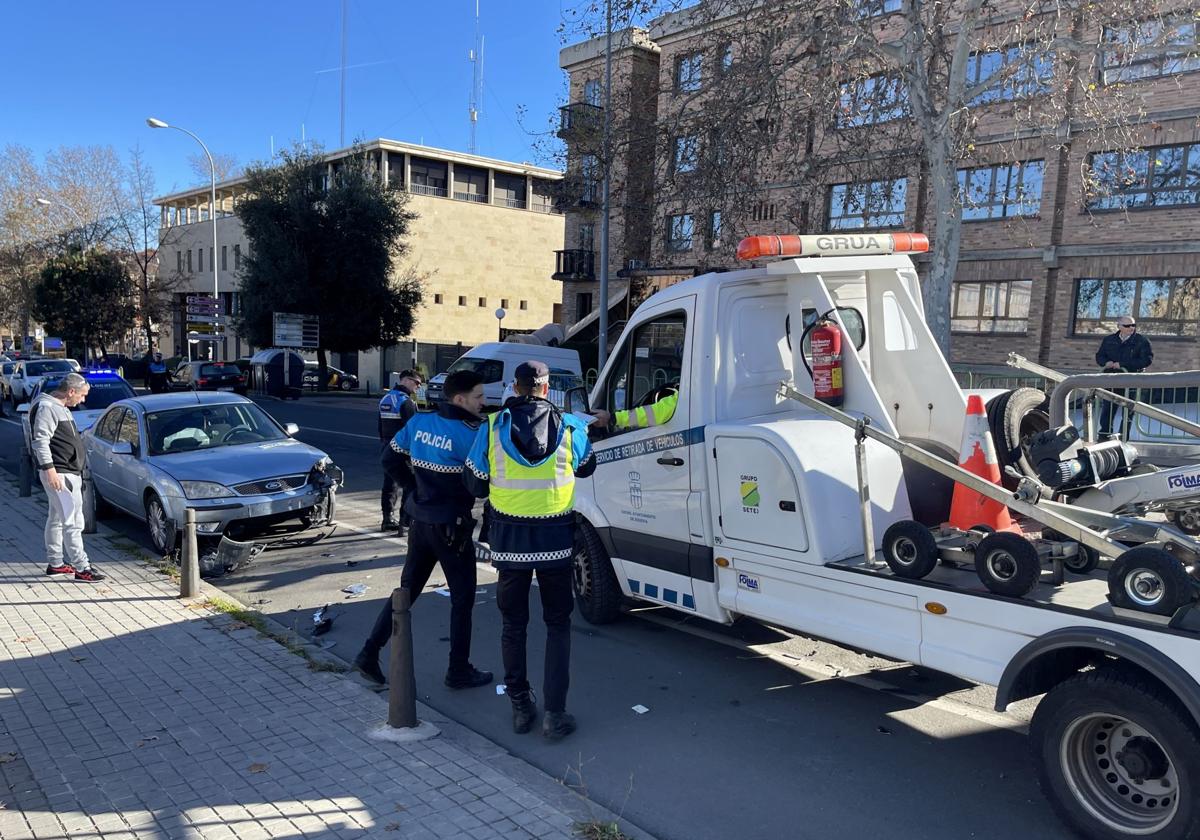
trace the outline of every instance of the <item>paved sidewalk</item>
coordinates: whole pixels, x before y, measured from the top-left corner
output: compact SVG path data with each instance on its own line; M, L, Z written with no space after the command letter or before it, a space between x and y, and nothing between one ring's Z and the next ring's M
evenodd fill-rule
M575 820L612 818L538 771L423 706L418 713L443 729L441 737L404 747L367 740L364 733L386 717L386 700L352 678L310 669L305 660L226 615L177 599L177 585L102 535L86 537L90 558L110 578L99 585L45 577L41 540L45 498L17 499L14 483L0 475L0 839L59 838L266 838L270 837L407 838L570 838Z

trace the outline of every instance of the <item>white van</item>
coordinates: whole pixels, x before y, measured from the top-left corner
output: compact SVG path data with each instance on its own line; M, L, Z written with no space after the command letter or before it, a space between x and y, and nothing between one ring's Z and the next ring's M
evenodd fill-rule
M538 360L550 367L553 390L556 378L582 377L581 363L577 351L563 348L505 342L488 342L475 347L453 362L446 371L431 378L426 389L426 399L431 405L441 401L446 374L461 370L474 370L483 376L486 409L498 409L503 403L505 390L514 380L517 366L526 360ZM565 391L575 383L565 386L556 390Z

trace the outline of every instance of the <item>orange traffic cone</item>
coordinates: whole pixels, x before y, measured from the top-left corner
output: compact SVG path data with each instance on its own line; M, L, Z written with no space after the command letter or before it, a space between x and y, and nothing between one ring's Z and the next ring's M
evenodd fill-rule
M959 466L996 485L1001 485L1001 476L995 449L988 425L982 398L977 395L970 395L968 401L959 459ZM998 531L1015 530L1006 506L979 493L957 482L953 491L951 510L948 525L963 530L968 530L976 526L985 525Z

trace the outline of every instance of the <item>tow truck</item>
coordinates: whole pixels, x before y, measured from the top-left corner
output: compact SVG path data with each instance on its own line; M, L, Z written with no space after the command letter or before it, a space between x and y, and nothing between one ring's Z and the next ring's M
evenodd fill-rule
M723 624L745 617L996 687L996 711L1040 694L1029 732L1041 787L1061 820L1087 838L1200 838L1200 582L1196 577L1200 543L1167 524L1082 509L1053 500L1030 475L1013 476L1016 492L984 481L956 466L967 401L925 321L919 279L910 254L929 248L920 233L750 237L738 246L751 268L694 277L654 294L632 316L590 393L568 394L572 409L614 411L652 403L666 386L678 387L678 405L667 423L594 439L598 467L593 477L576 482L577 546L574 561L577 606L586 620L597 625L616 620L627 600L650 603ZM1005 502L1029 529L1045 530L1111 558L1170 555L1192 588L1188 600L1167 616L1113 604L1102 570L1067 577L1046 569L1022 597L997 594L955 563L938 563L924 577L903 577L875 558L890 527L911 522L933 529L945 522L955 481ZM814 399L805 326L826 315L841 329L843 402L836 408ZM1137 533L1133 551L1117 536Z

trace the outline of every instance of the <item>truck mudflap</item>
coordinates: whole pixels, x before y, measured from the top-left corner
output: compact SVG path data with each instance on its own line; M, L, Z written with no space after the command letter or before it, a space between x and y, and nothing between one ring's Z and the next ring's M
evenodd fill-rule
M1098 657L1114 657L1136 665L1157 679L1180 700L1196 724L1200 727L1200 685L1175 661L1149 644L1108 628L1080 627L1066 627L1049 632L1031 641L1015 654L1007 665L997 688L995 709L1003 713L1011 703L1043 693L1074 671Z

